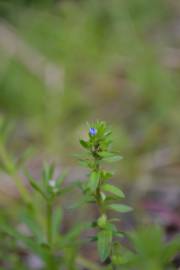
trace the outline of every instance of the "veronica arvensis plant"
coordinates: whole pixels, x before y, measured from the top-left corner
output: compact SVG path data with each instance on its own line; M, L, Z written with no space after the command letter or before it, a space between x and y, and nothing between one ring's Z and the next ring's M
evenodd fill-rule
M109 183L109 181L113 174L110 171L103 168L103 164L107 162L113 162L121 160L123 158L118 154L111 151L111 146L112 142L111 137L111 131L107 126L105 122L101 122L97 121L97 122L89 126L88 137L88 141L80 140L80 143L86 151L85 155L80 156L80 161L82 165L89 168L88 180L82 186L83 193L86 201L92 203L92 202L96 204L99 211L99 216L96 221L92 222L92 226L96 228L96 234L94 238L97 242L97 247L100 258L103 263L107 258L110 258L111 264L113 269L116 269L116 265L120 265L123 260L119 248L119 241L117 241L117 237L123 237L122 233L118 231L114 223L118 220L108 218L108 214L109 210L113 210L118 212L123 213L131 211L131 208L129 206L119 203L119 200L124 198L125 196L121 189Z

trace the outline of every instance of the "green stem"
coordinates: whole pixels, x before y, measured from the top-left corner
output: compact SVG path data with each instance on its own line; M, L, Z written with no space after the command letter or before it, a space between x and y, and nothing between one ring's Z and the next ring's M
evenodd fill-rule
M51 202L47 202L47 241L51 249L52 247L52 239L53 241L52 236L52 213L53 215L52 210L52 204Z
M52 225L53 208L53 204L51 200L47 202L46 209L46 226L47 242L49 246L50 250L49 251L47 263L47 270L57 270L57 266L55 262L55 259L53 253L53 233L52 229L53 223Z
M101 197L101 186L102 182L100 178L99 181L99 183L97 188L96 191L96 195L97 203L99 210L100 214L104 214L105 213L102 200ZM97 172L100 172L100 166L99 161L95 156L94 158L95 168Z
M101 190L102 180L100 177L98 186L96 190L96 199L97 205L99 209L99 211L101 215L106 214L106 211L104 207L104 202L102 201L101 194ZM99 161L94 155L94 158L95 168L97 172L100 172L100 166ZM112 270L116 270L116 266L115 266L111 263ZM111 258L111 255L110 256Z

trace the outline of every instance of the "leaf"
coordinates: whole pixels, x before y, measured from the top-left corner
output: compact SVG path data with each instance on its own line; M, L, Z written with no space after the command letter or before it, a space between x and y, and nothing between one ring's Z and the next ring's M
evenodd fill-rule
M1 231L12 237L16 239L21 239L21 234L11 226L10 226L7 224L4 224L0 225L0 227Z
M104 161L110 162L114 162L118 161L122 159L122 156L119 155L114 153L108 152L101 152L100 151L99 156L103 158Z
M122 213L124 213L132 211L132 208L126 205L122 204L112 204L108 206L109 209Z
M97 245L98 251L101 261L105 261L110 254L111 250L112 238L112 232L109 230L102 230L98 233L97 238L98 238Z
M106 137L112 134L112 131L107 131L104 133L104 137Z
M39 185L32 179L30 179L30 183L33 189L35 190L42 195L43 198L47 200L48 199L46 195Z
M98 185L100 177L100 173L99 172L95 172L95 171L91 173L89 181L88 186L93 193L96 189Z
M61 185L64 181L67 175L67 171L65 169L61 174L61 176L60 174L56 180L58 186L62 186Z
M43 232L39 225L35 220L33 216L31 216L27 213L25 212L24 214L23 212L21 218L23 223L26 224L29 229L30 229L34 236L36 236L36 240L37 238L39 242L42 242L43 240Z
M111 172L106 171L102 171L101 174L101 178L102 176L103 180L107 180L111 178L113 175L113 173Z
M123 192L117 187L109 184L104 184L102 187L103 190L107 192L109 192L115 195L120 198L124 198L125 196Z
M47 182L53 178L53 176L55 168L54 164L53 163L49 165L50 164L45 163L44 165L43 172L43 178L46 184L49 183Z
M89 149L89 143L81 139L80 141L79 141L82 146L87 149Z

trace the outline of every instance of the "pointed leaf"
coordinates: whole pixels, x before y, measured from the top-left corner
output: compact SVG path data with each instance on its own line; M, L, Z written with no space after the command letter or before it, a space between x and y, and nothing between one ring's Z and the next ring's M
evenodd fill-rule
M101 261L105 261L110 254L111 250L112 236L112 232L109 230L102 230L98 233L97 237L98 237L97 245L98 251Z
M115 153L107 152L101 152L100 151L99 156L103 158L104 161L110 162L114 162L118 161L122 159L122 156L119 155Z
M50 164L45 163L44 166L43 171L42 175L43 173L43 178L46 184L49 183L47 182L53 178L53 176L55 168L54 164L53 163L49 165Z
M132 208L126 205L122 204L112 204L108 206L109 209L122 213L124 213L132 211Z
M33 189L37 191L37 192L41 194L44 199L47 199L47 196L46 195L39 185L32 179L30 179L30 183Z
M81 139L80 142L80 143L84 148L89 149L89 143Z
M96 189L98 185L100 177L100 173L99 172L95 172L95 171L91 173L89 181L88 186L93 193Z
M64 181L67 175L67 171L65 169L58 177L56 180L58 186L62 186L61 185Z
M124 198L125 196L123 192L117 187L109 184L104 184L102 187L103 190L107 192L109 192L115 195L120 198Z

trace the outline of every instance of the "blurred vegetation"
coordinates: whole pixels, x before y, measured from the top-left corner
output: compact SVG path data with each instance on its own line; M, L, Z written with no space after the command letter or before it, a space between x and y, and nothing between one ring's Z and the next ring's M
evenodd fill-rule
M44 80L30 70L28 64L16 52L12 53L0 48L1 57L0 76L0 100L2 114L20 122L29 136L44 142L45 147L59 149L61 142L66 150L73 146L72 134L76 133L87 118L102 118L109 121L118 129L120 138L117 142L121 147L123 151L129 149L130 154L135 155L139 152L146 152L165 145L174 147L178 140L180 128L179 121L179 69L173 70L163 65L166 58L166 49L179 42L171 37L167 30L165 40L162 33L167 26L174 18L176 10L168 1L159 0L150 2L141 0L131 1L88 1L1 1L0 8L0 14L5 23L10 24L17 35L14 41L14 47L19 39L24 41L27 46L46 59L45 66L41 65ZM54 84L45 82L51 64L64 73L64 77ZM160 41L155 37L159 35Z

